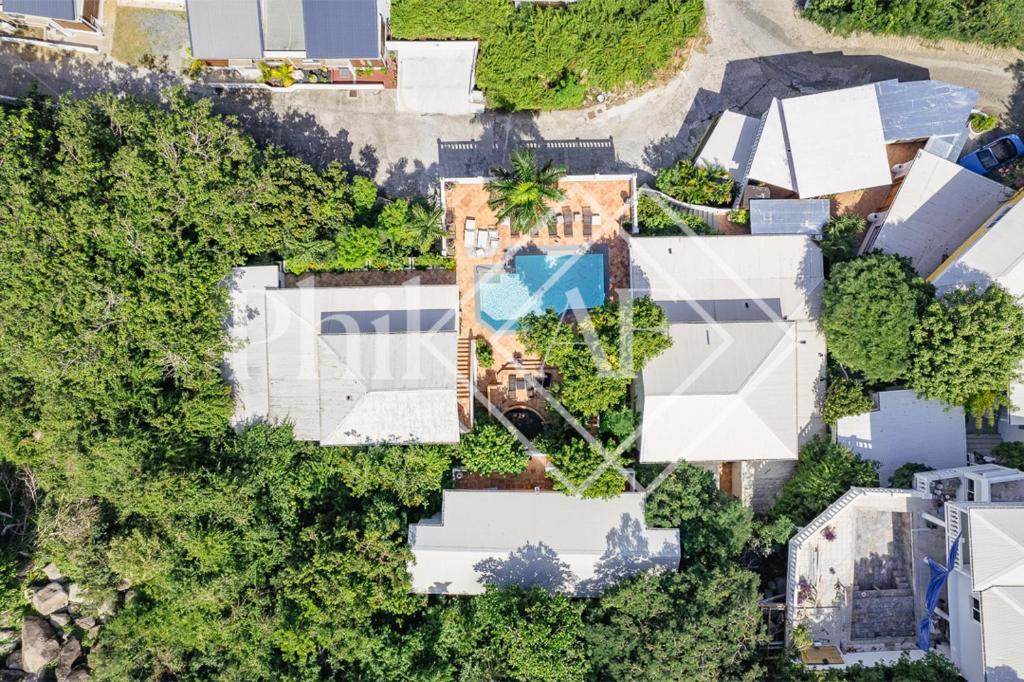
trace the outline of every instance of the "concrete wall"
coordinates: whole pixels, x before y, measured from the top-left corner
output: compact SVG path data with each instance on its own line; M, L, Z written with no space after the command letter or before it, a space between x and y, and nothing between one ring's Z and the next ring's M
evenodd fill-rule
M750 506L755 513L765 513L771 508L782 487L792 476L796 468L797 460L754 460L740 463L738 477L742 482L742 493L740 497L746 505Z

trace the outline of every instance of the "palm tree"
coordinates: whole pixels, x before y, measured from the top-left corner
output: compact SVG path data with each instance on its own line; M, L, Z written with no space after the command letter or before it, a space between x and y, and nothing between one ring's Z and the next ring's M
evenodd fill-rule
M442 211L440 207L432 203L418 202L411 205L407 226L415 235L421 253L426 253L446 233L442 221Z
M495 167L490 170L494 179L487 184L487 189L490 194L488 205L494 210L499 221L509 220L514 231L526 233L546 223L550 213L548 203L564 199L566 193L558 187L558 181L567 173L563 166L553 166L550 160L538 169L534 153L530 150L518 149L511 154L511 168Z

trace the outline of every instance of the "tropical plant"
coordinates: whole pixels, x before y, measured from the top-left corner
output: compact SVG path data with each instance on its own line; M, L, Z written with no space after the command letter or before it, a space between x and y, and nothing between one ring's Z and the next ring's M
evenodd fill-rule
M258 65L260 72L259 82L274 86L283 87L289 87L295 83L294 69L290 63L282 63L273 67L265 62L259 62Z
M770 513L773 518L786 517L798 526L806 525L851 487L858 486L876 487L879 483L875 462L865 460L845 447L833 442L826 435L817 435L801 447L796 472L784 485Z
M914 474L929 471L933 469L925 464L914 462L909 462L903 464L897 468L891 476L889 482L889 487L900 489L909 489L913 487Z
M640 236L700 235L711 235L717 232L698 216L682 211L674 211L669 207L663 207L659 201L645 194L641 194L638 199L637 206L637 218L639 225Z
M619 468L627 464L626 459L608 454L598 446L581 439L573 439L556 451L547 454L550 460L558 472L549 472L548 476L553 482L554 489L570 495L580 495L586 498L609 498L619 496L625 491L626 480Z
M739 225L749 225L750 220L749 215L749 210L744 208L743 208L728 212L727 216L728 220L733 223Z
M805 625L799 625L791 630L790 635L790 642L797 651L803 651L811 647L813 643L809 628Z
M817 240L823 256L830 266L853 258L856 254L858 243L858 239L866 226L866 221L857 214L846 214L839 216L834 216L824 225L821 239Z
M682 159L672 166L659 170L656 177L656 185L657 189L678 200L687 203L708 206L726 206L731 203L735 184L727 170L721 167L700 165L688 159Z
M829 383L823 407L823 418L826 423L834 426L842 417L858 415L871 411L874 407L874 403L861 382L836 375Z
M458 451L458 456L464 468L472 472L483 474L518 474L526 469L531 457L514 435L506 427L492 421L478 422L472 431L462 436Z
M476 355L479 365L484 368L489 368L493 366L494 360L494 355L492 346L486 339L481 336L477 336L475 340Z
M407 220L407 225L410 231L416 238L416 245L419 251L424 253L430 251L433 247L446 233L442 222L443 212L440 206L424 201L413 202L410 208Z
M493 179L487 183L486 187L490 195L488 205L494 210L499 221L509 220L513 230L527 233L546 224L551 214L549 203L559 201L565 197L565 192L558 187L559 181L566 173L564 166L554 166L550 160L538 168L534 151L525 149L515 149L511 155L511 168L497 166L490 169Z
M995 116L986 114L982 112L972 112L969 117L969 123L971 128L974 133L981 134L988 132L996 128L998 124L998 120Z
M1013 296L1000 286L992 285L983 291L973 286L948 293L928 306L912 335L915 351L908 378L911 387L921 396L955 405L967 405L985 391L1003 395L1017 376L1021 362L1024 358L1024 313Z
M840 263L833 268L824 290L821 324L826 336L830 353L842 365L861 372L868 381L890 382L908 376L915 349L912 334L924 309L932 298L933 288L915 273L907 259L889 254L873 253L856 260Z
M991 452L993 457L998 464L1024 471L1024 442L1020 441L1006 441L994 447Z

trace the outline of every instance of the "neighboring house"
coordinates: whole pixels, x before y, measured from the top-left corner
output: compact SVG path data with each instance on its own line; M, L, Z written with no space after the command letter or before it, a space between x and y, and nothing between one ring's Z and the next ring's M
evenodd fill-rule
M925 148L943 158L955 161L968 137L967 120L978 95L972 90L932 80L902 83L892 80L862 86L784 99L775 99L762 117L752 147L748 143L745 122L731 144L737 149L751 150L739 183L738 201L747 182L761 182L774 188L773 194L812 198L891 185L893 181L887 149L890 144L921 141L926 142ZM727 149L731 146L727 140L715 139L716 148Z
M834 430L836 442L844 445L863 457L879 462L879 480L884 486L900 465L909 462L925 464L933 469L940 469L963 466L967 464L967 442L965 416L962 407L950 407L939 401L920 399L910 390L889 390L877 392L877 408L867 413L839 419Z
M930 575L926 557L945 567L953 541L962 534L954 569L940 593L929 631L932 646L950 658L969 682L1006 682L1024 680L1024 559L1024 473L992 464L927 472L915 475L915 490L853 488L790 540L787 586L787 634L799 625L807 628L815 646L801 654L805 661L841 666L871 651L873 661L894 660L903 652L917 649L920 622L928 615L924 602Z
M927 277L962 244L1012 195L1013 190L925 150L920 150L898 181L890 201L883 205L875 215L861 248L862 254L875 249L908 257L917 271Z
M73 31L96 33L100 31L101 0L0 0L0 15L6 15L29 26L53 28L62 33Z
M456 348L458 329L458 294L455 286L439 285L410 286L282 287L282 274L275 265L238 268L230 283L232 308L228 329L236 348L225 358L225 377L233 389L236 407L233 423L239 425L258 420L291 421L298 439L319 441L323 445L362 445L375 443L458 442L461 431L457 398Z
M801 443L824 428L819 416L819 401L824 388L825 340L816 323L824 278L821 252L810 237L798 235L767 235L763 236L639 237L630 239L631 287L634 296L651 296L667 313L673 346L648 364L634 385L636 407L642 415L640 462L686 461L700 463L716 473L721 487L757 509L766 508L793 467Z
M312 64L349 69L386 67L385 41L390 13L390 0L186 0L190 41L193 57L220 65L247 66L258 60L274 60L292 62L295 66L307 67Z
M554 492L534 492L494 490L444 490L442 510L434 517L409 525L409 541L415 559L410 568L414 593L479 595L487 585L533 587L580 596L597 596L621 579L652 569L677 570L681 555L678 529L648 529L644 518L644 493L627 492L610 499L585 499Z
M974 285L984 288L993 283L998 283L1024 305L1024 200L1023 190L1000 207L948 258L928 277L940 294L959 287ZM1016 381L1010 387L1011 408L1002 410L998 425L1003 440L1024 441L1024 382ZM1024 365L1020 371L1024 377Z
M751 234L801 234L820 237L824 226L831 218L831 201L826 199L754 199L749 202L749 214Z

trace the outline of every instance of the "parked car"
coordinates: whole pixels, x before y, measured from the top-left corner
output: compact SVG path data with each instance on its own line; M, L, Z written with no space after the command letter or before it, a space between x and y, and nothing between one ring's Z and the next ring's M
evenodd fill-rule
M972 171L984 175L991 173L1024 156L1024 142L1017 134L1011 134L998 139L961 159L958 164Z

